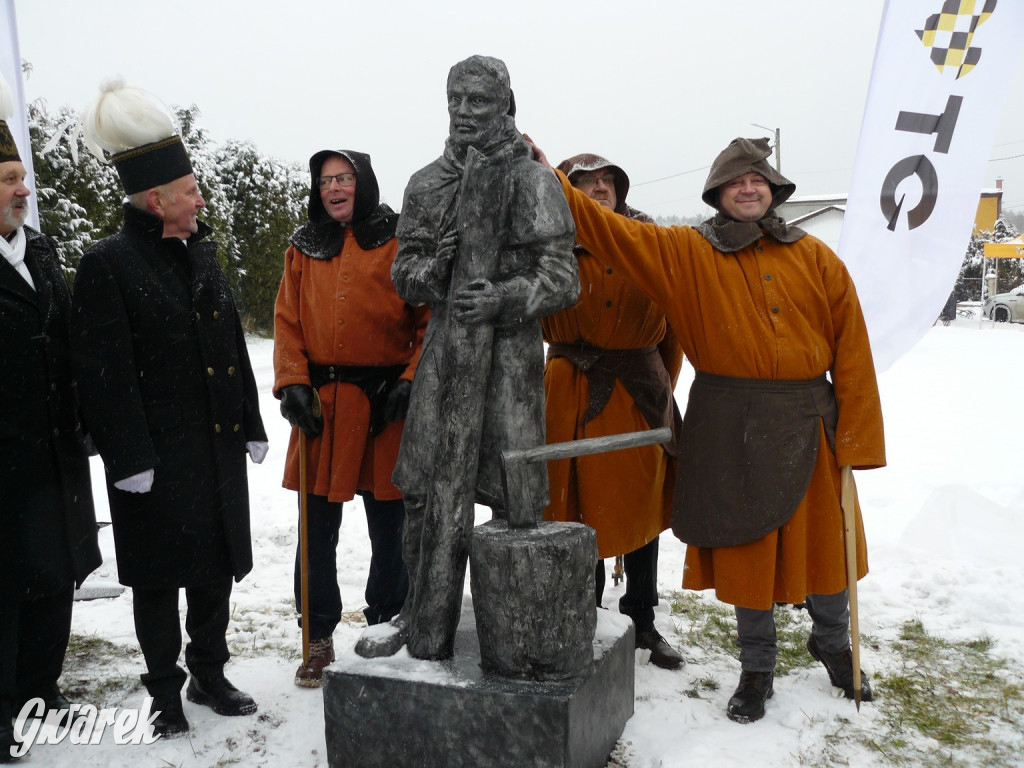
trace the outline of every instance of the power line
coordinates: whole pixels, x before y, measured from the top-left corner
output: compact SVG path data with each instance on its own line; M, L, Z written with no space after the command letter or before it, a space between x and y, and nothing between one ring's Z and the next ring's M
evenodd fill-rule
M645 181L631 183L631 188L659 182L709 169L712 165L707 165L702 167L677 173L667 176Z

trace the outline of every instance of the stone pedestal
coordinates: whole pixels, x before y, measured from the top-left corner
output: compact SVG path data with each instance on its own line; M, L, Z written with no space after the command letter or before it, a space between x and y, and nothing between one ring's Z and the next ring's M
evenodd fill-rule
M593 661L592 644L596 622L594 571L597 558L596 534L591 527L577 523L540 522L536 527L511 529L505 520L493 520L475 528L470 543L470 576L482 665L484 670L507 676L545 681L566 679L586 673Z
M456 638L454 658L440 663L413 659L404 648L394 657L364 659L350 649L325 671L323 688L328 759L330 768L434 768L602 768L634 709L634 630L631 620L617 613L600 610L593 642L593 665L585 675L558 682L521 681L483 672L472 609L464 608Z

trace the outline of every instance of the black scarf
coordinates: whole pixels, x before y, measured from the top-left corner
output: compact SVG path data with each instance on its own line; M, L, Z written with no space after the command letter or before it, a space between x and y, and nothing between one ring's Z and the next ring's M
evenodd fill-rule
M696 229L716 250L727 253L735 253L749 246L766 234L783 243L794 243L807 234L801 228L788 225L773 209L768 211L764 217L756 222L740 222L719 213L701 223Z
M340 253L344 240L346 227L351 226L355 239L362 250L370 250L379 247L395 236L398 217L387 204L380 203L371 215L359 221L348 224L329 219L311 221L300 227L292 234L290 241L297 249L311 258L322 260L331 260Z

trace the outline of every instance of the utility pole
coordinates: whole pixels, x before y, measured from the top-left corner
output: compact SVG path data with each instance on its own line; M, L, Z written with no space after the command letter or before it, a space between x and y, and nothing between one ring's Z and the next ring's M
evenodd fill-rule
M750 123L755 127L774 133L775 142L773 148L775 159L775 166L777 171L781 174L781 129L779 128L772 129L762 125L754 123Z

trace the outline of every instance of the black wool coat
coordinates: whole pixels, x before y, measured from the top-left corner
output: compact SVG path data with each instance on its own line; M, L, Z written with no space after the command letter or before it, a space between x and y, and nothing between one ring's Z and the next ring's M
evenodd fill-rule
M72 372L69 332L71 295L52 240L26 226L26 261L35 289L4 259L0 258L0 482L0 589L43 594L81 581L101 563L88 464Z
M127 204L122 231L104 239L83 255L76 278L74 296L73 347L83 414L105 465L119 578L127 586L166 588L207 584L229 575L239 581L252 567L245 442L267 440L259 410L257 390L240 321L205 223L187 241L162 237L162 220ZM142 494L117 490L113 483L151 468L156 469L152 491Z

